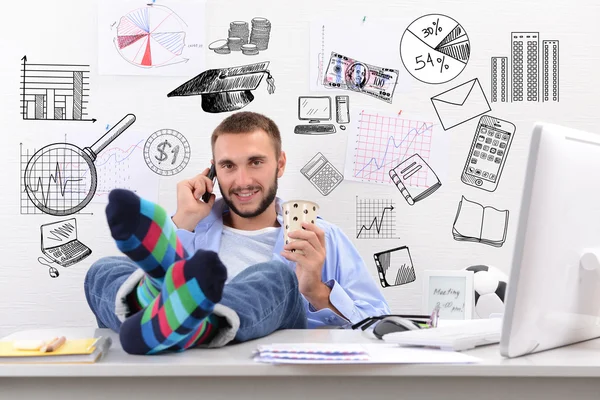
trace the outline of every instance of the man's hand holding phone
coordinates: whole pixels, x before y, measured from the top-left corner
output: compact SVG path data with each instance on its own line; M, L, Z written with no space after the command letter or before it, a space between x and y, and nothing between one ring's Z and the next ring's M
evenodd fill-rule
M214 189L213 179L214 173L214 166L211 168L206 168L204 171L193 178L182 181L177 184L177 210L172 219L175 224L178 228L193 231L198 223L209 214L215 201L216 196L212 193ZM207 198L207 203L200 199ZM204 195L208 195L211 197L204 197Z

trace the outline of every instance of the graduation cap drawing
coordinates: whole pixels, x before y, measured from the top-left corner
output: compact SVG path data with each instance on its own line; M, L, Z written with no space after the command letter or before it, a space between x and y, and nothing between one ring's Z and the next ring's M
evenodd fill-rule
M243 108L253 100L255 96L250 92L257 88L266 74L269 95L275 91L274 80L268 69L269 61L259 63L240 66L206 70L197 76L184 83L169 93L166 97L201 95L201 102L202 108L205 112L216 113L234 111Z

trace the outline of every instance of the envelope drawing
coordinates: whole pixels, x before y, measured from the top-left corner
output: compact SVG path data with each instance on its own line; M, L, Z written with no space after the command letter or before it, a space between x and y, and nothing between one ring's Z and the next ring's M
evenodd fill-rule
M470 120L492 110L477 78L450 89L431 98L432 103L444 130L448 130L469 120Z

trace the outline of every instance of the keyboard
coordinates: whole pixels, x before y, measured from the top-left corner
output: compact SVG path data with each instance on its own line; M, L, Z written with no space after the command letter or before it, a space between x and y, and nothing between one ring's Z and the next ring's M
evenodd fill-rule
M384 342L399 344L403 346L418 346L437 347L443 350L461 351L471 349L479 346L499 343L502 329L502 318L492 318L488 319L483 319L459 321L452 321L451 325L442 326L435 328L423 329L390 333L383 336Z
M69 266L81 260L91 254L91 250L82 243L77 240L75 240L62 245L51 248L43 249L44 253L52 257L57 262L64 267Z
M311 124L309 125L299 125L295 126L294 133L297 134L329 134L337 132L333 124Z

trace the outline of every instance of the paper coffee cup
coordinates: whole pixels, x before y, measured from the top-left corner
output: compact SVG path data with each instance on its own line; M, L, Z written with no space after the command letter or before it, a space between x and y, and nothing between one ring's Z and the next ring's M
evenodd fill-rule
M293 239L289 238L289 232L302 229L301 222L316 223L319 207L317 203L305 200L293 200L285 202L282 206L284 227L284 243L287 244L290 242L299 239Z

